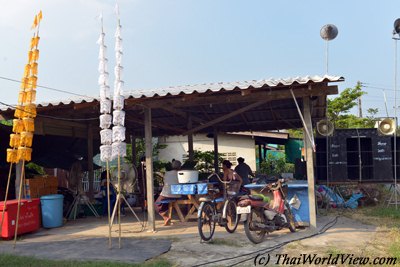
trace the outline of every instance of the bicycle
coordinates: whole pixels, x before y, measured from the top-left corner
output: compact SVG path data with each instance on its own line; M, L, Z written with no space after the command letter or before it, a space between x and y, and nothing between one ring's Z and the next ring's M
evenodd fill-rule
M206 179L210 179L212 176L216 176L223 185L223 197L216 197L220 191L218 188L212 188L208 189L211 196L203 197L199 199L201 203L198 210L198 229L201 239L205 241L209 241L213 236L215 229L216 222L220 226L224 226L228 233L234 233L239 223L240 217L236 211L237 203L235 194L228 191L228 185L233 181L223 181L217 173L213 173ZM218 207L218 203L224 203L222 207Z

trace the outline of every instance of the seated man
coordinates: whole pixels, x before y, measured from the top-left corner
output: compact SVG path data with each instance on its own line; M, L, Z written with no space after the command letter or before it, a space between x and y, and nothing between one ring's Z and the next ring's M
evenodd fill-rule
M181 195L179 195L171 194L171 185L174 184L178 184L178 177L177 172L180 168L181 166L181 162L173 159L172 164L172 170L166 172L163 179L164 181L164 185L162 191L156 201L155 207L157 212L163 217L164 221L164 226L170 225L171 223L171 219L168 215L168 208L169 204L167 203L159 203L166 200L174 200L181 197Z
M102 194L102 214L103 216L107 216L108 212L108 208L107 189L107 171L103 171L105 172L102 172L101 177L100 190ZM110 181L109 185L110 203L110 217L112 214L115 206L117 195L117 193L113 185ZM121 215L125 217L125 204L123 200L122 199L120 203L121 205Z

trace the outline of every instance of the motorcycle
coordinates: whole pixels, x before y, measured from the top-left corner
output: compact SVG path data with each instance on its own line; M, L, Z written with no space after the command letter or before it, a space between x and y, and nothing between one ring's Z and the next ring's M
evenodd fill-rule
M290 209L290 207L283 190L283 187L287 186L284 179L279 179L275 182L267 184L260 192L261 193L266 190L272 192L273 196L273 202L269 201L269 198L260 194L258 195L250 195L240 198L237 209L237 214L241 214L246 216L244 223L244 227L246 235L250 241L257 244L262 242L266 234L267 233L287 228L292 232L296 232L294 217Z

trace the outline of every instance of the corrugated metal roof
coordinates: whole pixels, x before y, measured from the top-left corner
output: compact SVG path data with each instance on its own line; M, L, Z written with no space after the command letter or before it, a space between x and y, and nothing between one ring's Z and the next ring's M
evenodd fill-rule
M155 97L183 95L183 94L204 93L210 91L214 92L225 91L231 91L235 89L244 90L254 88L269 87L273 87L297 85L314 83L333 82L345 81L342 76L332 76L328 75L320 76L309 76L289 78L255 80L238 82L224 82L204 84L178 86L145 90L132 90L128 93L125 93L125 98L150 98ZM99 101L100 97L91 97L79 97L69 98L65 100L57 101L45 102L38 104L38 107L58 106L60 105L77 104L87 102ZM7 110L8 109L1 108L1 110Z
M178 86L174 87L162 88L151 90L133 90L129 93L128 97L139 98L172 95L186 94L199 93L203 93L209 91L217 92L218 91L230 91L236 89L245 90L250 88L260 88L266 86L271 87L284 86L288 86L298 84L318 83L327 82L335 82L344 81L344 78L340 76L333 76L326 75L322 76L310 76L289 78L275 79L268 79L247 81L237 82L225 82L204 84L194 85Z

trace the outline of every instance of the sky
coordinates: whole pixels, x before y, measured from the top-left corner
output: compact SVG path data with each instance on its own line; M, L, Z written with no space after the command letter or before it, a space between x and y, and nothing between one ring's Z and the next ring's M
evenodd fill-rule
M368 108L379 108L378 116L386 117L383 89L385 89L389 116L394 115L395 42L392 38L393 24L400 15L400 2L395 0L376 1L368 0L338 0L334 1L312 0L307 1L229 0L118 0L122 28L125 93L134 90L147 90L163 87L204 83L286 78L291 77L326 74L326 42L320 38L320 28L326 24L335 24L339 31L337 38L329 42L329 75L344 76L345 82L337 83L340 91L348 87L354 87L359 80L367 86L363 88L367 93L361 100L364 116ZM0 0L0 35L0 77L1 103L16 104L20 84L5 79L21 80L27 59L30 39L33 34L30 28L35 14L42 10L43 18L40 27L40 51L38 84L70 93L41 88L37 89L37 103L77 98L75 94L95 97L99 96L98 77L98 39L101 29L99 17L102 12L109 64L108 68L112 71L114 64L114 36L117 20L115 13L115 0ZM110 84L115 79L111 73Z

